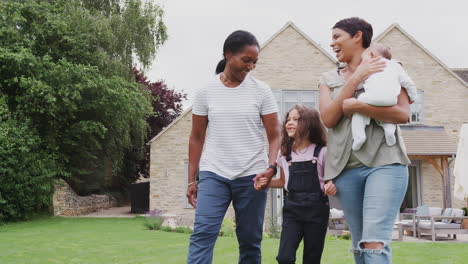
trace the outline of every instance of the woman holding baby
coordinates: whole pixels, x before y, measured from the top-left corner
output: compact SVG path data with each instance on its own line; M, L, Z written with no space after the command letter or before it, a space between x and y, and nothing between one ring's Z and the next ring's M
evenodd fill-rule
M408 122L410 101L405 89L401 89L395 106L373 106L356 99L363 91L360 84L373 74L383 71L386 65L379 56L372 58L360 57L370 45L373 33L372 26L362 19L354 17L337 21L332 30L332 47L339 62L347 64L343 67L322 74L319 85L320 93L320 111L323 122L328 129L328 148L325 171L325 180L333 180L337 189L337 197L342 204L353 241L353 253L357 264L368 263L391 263L391 252L390 245L394 221L406 192L408 177L407 165L410 161L407 156L398 129L395 131L396 143L390 146L386 144L384 131L375 120L392 124L399 124ZM371 118L370 124L365 127L366 140L358 150L352 150L353 141L351 130L351 116L357 113Z

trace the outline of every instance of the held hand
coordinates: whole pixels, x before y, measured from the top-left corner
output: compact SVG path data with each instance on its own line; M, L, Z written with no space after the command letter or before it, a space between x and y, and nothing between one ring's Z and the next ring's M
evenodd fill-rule
M342 106L343 114L349 118L355 113L359 111L358 110L362 104L364 104L363 102L358 100L355 98L349 98L344 100Z
M337 190L336 191L336 187L332 181L329 181L325 183L324 188L324 193L327 195L335 195Z
M195 208L196 208L197 204L197 195L198 187L196 182L188 187L186 195L189 203Z
M266 189L271 180L274 175L273 169L268 169L264 171L260 173L259 173L255 176L253 180L254 182L254 188L257 190L261 190ZM266 184L265 182L266 180Z
M353 77L360 83L367 79L368 77L374 73L383 71L386 66L386 62L384 61L379 61L383 58L380 56L376 56L378 57L371 58L367 58L362 61L356 69L354 73L353 72Z
M268 185L268 179L264 177L260 178L259 178L254 181L254 188L257 190L261 190L263 188Z

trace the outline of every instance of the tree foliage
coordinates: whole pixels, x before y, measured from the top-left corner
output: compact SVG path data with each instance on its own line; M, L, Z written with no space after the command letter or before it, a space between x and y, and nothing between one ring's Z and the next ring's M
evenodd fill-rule
M37 134L32 131L26 120L18 121L14 117L8 110L4 97L0 97L0 180L0 222L23 219L35 212L43 210L48 208L53 190L53 180L60 174L65 176L66 172L61 171L60 167L57 163L57 155L41 148L41 141Z
M136 82L140 84L143 88L149 92L152 97L152 108L154 115L147 117L148 130L147 135L147 139L151 139L157 135L163 128L167 126L181 114L183 110L182 101L186 99L187 95L182 92L177 92L167 87L166 83L162 80L154 82L149 81L145 75L135 67L133 69ZM139 149L133 149L128 152L126 161L129 163L127 167L128 170L127 175L133 175L136 177L149 177L150 147L148 144Z
M182 92L177 92L172 89L168 88L166 83L162 80L154 82L149 81L145 75L135 67L133 69L136 82L143 86L151 95L153 99L152 104L153 111L156 115L149 116L147 120L149 127L149 131L148 138L151 138L155 136L165 127L181 114L183 110L182 103L188 96Z
M111 164L111 172L118 175L122 171L125 153L131 148L141 148L147 136L147 118L153 114L151 94L136 83L132 68L132 59L137 59L144 67L149 66L159 47L167 38L166 29L162 19L162 9L148 1L144 4L139 0L128 0L124 2L117 0L98 1L90 0L25 0L21 1L0 1L0 96L2 104L0 162L0 208L16 208L17 213L1 211L5 219L21 219L27 215L26 210L33 210L31 206L22 207L18 204L27 204L25 197L37 193L38 205L45 205L49 199L51 179L69 176L68 182L80 182L88 178L106 184L102 174L104 163ZM25 195L15 201L6 199L13 187L20 189ZM31 188L13 184L22 178ZM90 188L82 192L96 191Z

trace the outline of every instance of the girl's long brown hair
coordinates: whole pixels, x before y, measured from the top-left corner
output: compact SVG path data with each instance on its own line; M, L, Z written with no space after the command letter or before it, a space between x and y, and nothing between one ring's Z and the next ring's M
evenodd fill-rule
M302 105L296 105L287 112L283 124L282 131L281 150L281 154L286 157L288 157L292 150L294 143L297 145L301 143L304 139L308 138L310 142L320 146L326 146L326 131L324 126L320 118L320 115L318 111L312 108ZM290 113L294 109L298 110L299 115L299 119L294 138L290 138L288 135L285 127Z

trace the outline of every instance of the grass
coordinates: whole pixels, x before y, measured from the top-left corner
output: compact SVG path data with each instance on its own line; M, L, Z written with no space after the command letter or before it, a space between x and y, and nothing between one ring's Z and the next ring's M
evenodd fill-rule
M65 218L54 217L0 226L0 263L4 264L11 263L19 264L24 263L32 264L37 263L81 263L85 264L110 263L114 264L129 263L158 263L162 264L185 263L189 238L189 234L149 231L143 226L144 218ZM393 242L394 264L420 263L429 264L457 264L468 263L468 244L454 243L423 243ZM352 256L349 252L350 241L340 240L331 238L326 241L322 264L334 264L353 263ZM237 263L237 243L234 238L226 237L219 237L215 249L214 263ZM279 239L265 239L262 244L263 263L275 263ZM303 252L299 249L298 256L299 261Z

